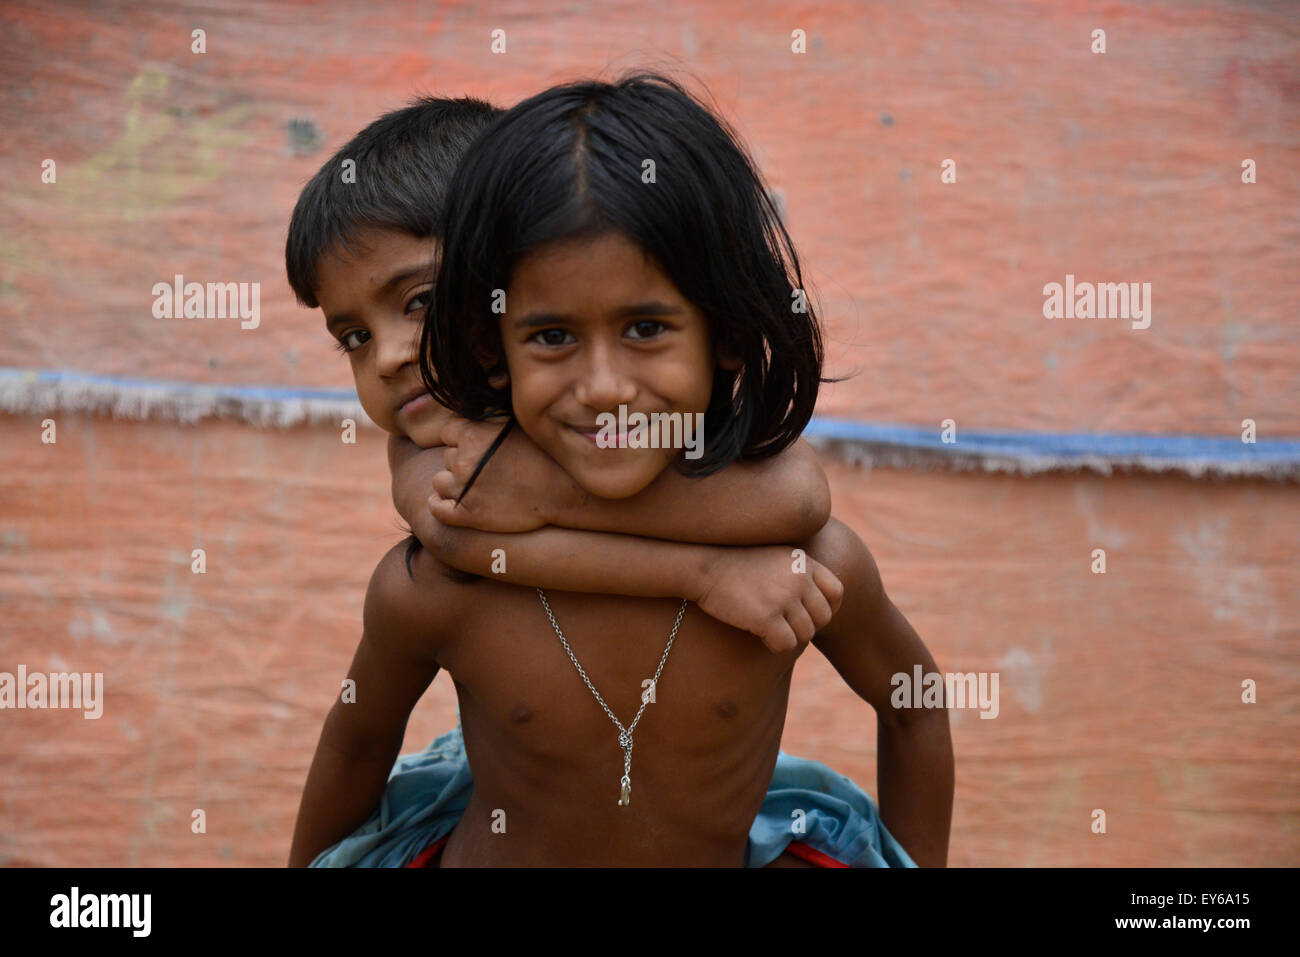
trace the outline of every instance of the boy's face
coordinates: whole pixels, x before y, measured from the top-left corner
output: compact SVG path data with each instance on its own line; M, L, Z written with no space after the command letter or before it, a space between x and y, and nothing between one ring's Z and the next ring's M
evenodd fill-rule
M524 257L514 270L507 293L507 311L500 324L514 412L524 431L588 491L605 498L627 498L648 486L681 451L675 449L599 448L593 439L601 412L617 415L620 403L630 413L706 413L715 369L707 319L630 239L615 231L596 238L552 243Z
M404 434L422 448L441 444L440 432L451 413L434 401L420 381L417 353L423 316L431 291L438 246L436 239L422 239L398 230L368 229L359 234L351 254L337 248L323 256L318 271L321 283L316 295L326 319L326 328L349 358L360 403L373 421L387 432Z

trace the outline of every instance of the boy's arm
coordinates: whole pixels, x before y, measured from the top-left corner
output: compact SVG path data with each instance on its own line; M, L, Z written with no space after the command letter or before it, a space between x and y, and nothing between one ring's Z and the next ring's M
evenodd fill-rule
M686 542L700 542L724 545L752 545L802 542L822 528L830 516L831 503L828 482L810 445L800 438L780 454L756 461L740 461L705 478L687 478L669 467L652 484L631 499L612 501L587 494L579 504L561 503L552 518L552 524L595 531L635 534Z
M481 457L502 427L500 423L471 422L461 419L444 428L446 470L434 477L431 509L442 524L505 532L524 532L549 524L591 531L612 532L687 542L726 545L800 543L815 534L830 516L830 489L812 448L802 438L777 455L765 459L738 462L706 478L686 478L670 467L637 496L612 502L587 493L518 428L513 429L458 506L456 501Z
M627 536L550 527L515 535L446 528L438 532L436 557L447 565L485 577L499 578L513 584L571 591L653 597L681 597L695 602L706 615L759 637L772 653L788 652L811 640L817 629L829 622L843 594L838 579L822 564L788 546L721 547L684 544Z
M363 636L347 675L354 683L356 701L347 704L340 695L326 719L304 789L290 853L289 867L308 866L319 854L352 833L378 806L395 760L400 751L411 710L437 674L437 621L454 620L455 615L438 616L436 605L447 597L431 595L437 588L428 558L412 563L419 585L408 577L401 545L390 551L376 569L366 594Z
M834 518L808 545L808 552L825 562L844 584L845 592L838 614L812 641L856 693L874 707L877 717L878 798L883 823L919 866L946 866L954 787L954 760L947 709L896 709L891 705L892 677L900 673L911 676L917 664L925 674L938 671L935 662L911 626L886 595L875 561L857 535Z
M705 614L759 637L772 652L786 652L810 640L838 606L840 584L828 570L812 559L794 560L789 546L727 548L549 527L516 535L444 526L431 515L426 499L429 477L441 467L442 447L425 450L399 442L390 444L390 462L394 464L393 485L394 505L422 544L438 561L460 570L518 585L569 591L651 597L680 597L696 602Z

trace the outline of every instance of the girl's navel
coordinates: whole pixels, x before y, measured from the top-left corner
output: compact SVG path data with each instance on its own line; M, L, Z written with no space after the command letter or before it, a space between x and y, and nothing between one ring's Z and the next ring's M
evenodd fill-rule
M518 705L511 710L509 717L513 723L524 723L531 719L533 712L530 708L522 705Z

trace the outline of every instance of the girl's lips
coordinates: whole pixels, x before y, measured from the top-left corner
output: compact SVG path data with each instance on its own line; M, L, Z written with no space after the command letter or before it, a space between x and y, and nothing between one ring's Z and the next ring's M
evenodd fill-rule
M598 437L600 430L596 430L591 432L582 431L575 428L573 430L576 434L590 442L593 446L598 446ZM612 448L617 448L621 446L626 446L628 433L618 433L615 437L615 444L605 447Z

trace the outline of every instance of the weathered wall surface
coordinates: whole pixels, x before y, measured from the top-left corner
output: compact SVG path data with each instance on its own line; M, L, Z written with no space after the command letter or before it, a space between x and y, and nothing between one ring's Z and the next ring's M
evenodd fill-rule
M1264 437L1300 437L1300 329L1295 316L1300 197L1300 20L1292 3L670 4L545 8L520 0L483 11L474 3L65 5L15 1L0 8L0 366L221 384L348 388L347 364L333 353L318 314L295 306L283 277L283 234L298 189L339 143L414 92L475 93L507 105L553 81L671 58L702 79L783 194L791 230L821 295L831 375L860 374L823 392L820 416L986 429L1235 436L1248 416ZM280 865L286 858L296 806L318 731L358 639L363 589L376 560L399 536L389 504L381 435L364 429L349 447L327 426L274 431L214 420L193 427L58 413L58 444L41 444L41 414L0 416L0 669L103 671L107 697L100 721L61 711L0 712L0 865ZM956 713L957 790L952 864L1289 865L1300 864L1298 594L1294 565L1300 520L1295 484L1137 475L1014 477L854 468L828 459L836 511L872 548L891 594L946 670L1001 673L999 718ZM873 714L813 651L797 667L784 748L826 761L876 792ZM179 273L194 281L260 282L261 322L154 319L151 287ZM1045 320L1042 287L1066 278L1152 283L1151 327L1111 319ZM415 751L455 721L451 683L442 675L412 718L406 748ZM1092 548L1107 549L1107 575L1090 573ZM1089 832L1092 809L1108 811L1108 834ZM808 31L808 54L789 52L793 28ZM508 54L488 52L494 28L507 30ZM190 834L192 809L208 812L208 834ZM207 549L207 574L190 573L194 547ZM1244 678L1258 682L1258 704L1240 703ZM1089 52L1092 29L1106 29L1107 53ZM192 29L206 29L207 53L190 53ZM56 159L58 183L41 183L43 159ZM957 183L939 182L945 158L957 161ZM1240 182L1245 158L1256 160L1258 183Z
M323 719L356 647L365 584L377 559L400 538L388 498L379 433L364 430L353 447L327 427L276 432L217 422L191 428L66 415L54 446L40 445L37 417L0 417L0 447L6 449L0 533L0 670L103 672L104 716L91 721L72 711L0 711L0 865L282 865L303 784ZM952 713L957 782L951 861L954 865L1293 865L1300 861L1300 774L1296 761L1300 602L1292 563L1299 525L1293 487L1253 480L1212 485L1174 477L1123 480L1061 475L1024 478L860 469L828 462L836 512L871 546L892 598L929 645L941 670L999 672L1000 714L989 721L973 710ZM823 761L875 791L875 715L813 650L797 664L783 748ZM455 723L455 693L441 674L412 716L404 750L417 751ZM1093 808L1107 810L1108 834L1094 836L1089 827ZM1259 704L1240 703L1242 678L1258 682ZM1090 572L1092 548L1107 549L1107 574ZM208 834L190 834L193 809L207 812ZM191 573L191 549L206 549L206 574Z
M1292 3L1033 4L690 3L546 6L520 0L483 10L477 3L83 5L8 3L0 14L0 177L0 317L17 321L0 343L0 364L231 383L347 386L347 368L330 352L316 315L296 308L283 278L282 239L297 190L339 144L383 110L401 106L416 88L443 94L475 93L507 105L557 80L640 63L680 62L705 83L784 195L791 226L826 310L831 374L860 373L852 382L828 388L821 414L929 425L950 417L966 428L1236 434L1242 417L1256 418L1262 437L1300 434L1295 393L1300 363L1294 276L1300 272L1300 112L1300 20ZM242 332L227 322L153 319L151 287L180 273L190 280L261 282L262 325ZM1070 275L1088 282L1151 282L1151 328L1137 331L1121 319L1044 320L1042 286ZM57 159L58 184L40 182L41 159ZM807 54L790 53L792 29L807 30ZM206 29L207 53L190 53L192 29ZM506 29L507 53L490 53L490 32ZM1106 29L1107 53L1090 53L1092 29ZM1256 160L1258 183L1240 182L1244 158ZM294 120L309 120L319 139L289 133ZM954 158L958 182L940 183L940 166Z

